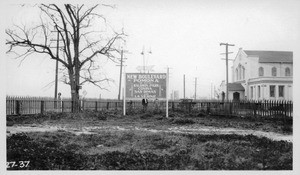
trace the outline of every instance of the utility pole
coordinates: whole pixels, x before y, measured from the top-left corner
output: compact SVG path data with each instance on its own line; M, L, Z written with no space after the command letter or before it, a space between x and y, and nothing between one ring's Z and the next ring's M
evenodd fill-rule
M184 73L183 80L183 97L185 100L185 75Z
M195 100L196 102L197 89L197 76L195 79Z
M55 100L57 100L57 96L58 82L58 60L56 60L56 64L55 79ZM59 56L59 32L57 32L57 51L56 49L57 53L56 51L57 59Z
M143 50L141 54L143 55L143 73L145 73L145 56L144 47L143 45Z
M167 67L167 72L166 87L166 118L170 117L169 116L169 114L168 111L169 113L168 108L169 108L168 103L169 88L169 67Z
M121 88L122 74L123 60L123 48L121 51L121 59L120 72L119 87L118 101L119 99L120 101Z
M228 50L228 46L236 46L234 44L222 43L220 43L220 46L225 45L226 47L226 54L225 52L226 56L226 100L228 103L228 53L229 55Z
M126 66L124 65L123 64L124 61L122 60L127 58L123 58L123 55L124 51L122 48L121 52L121 56L120 65L116 65L119 66L120 66L120 74L119 83L119 87L118 100L120 100L121 96L121 91L122 77L122 70L123 66Z
M55 102L54 104L54 108L57 108L57 106L56 102L58 93L57 94L58 88L58 60L56 60L55 76L55 87L54 98ZM56 56L58 59L59 55L59 32L57 26L54 27L58 30L56 31L50 31L53 32L57 32L57 36L56 43L57 41L56 52ZM54 40L50 39L52 40L50 41L55 41L55 38Z
M142 67L143 73L146 73L146 67L147 67L146 64L145 58L146 52L145 53L145 48L143 45L143 52L142 50L141 55L143 55L143 66ZM149 49L148 54L152 54L151 47L150 50ZM148 74L150 70L149 69L149 68L147 68L148 69Z

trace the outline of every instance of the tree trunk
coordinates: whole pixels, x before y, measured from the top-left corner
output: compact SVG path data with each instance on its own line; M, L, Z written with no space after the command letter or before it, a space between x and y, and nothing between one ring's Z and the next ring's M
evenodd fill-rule
M75 21L77 22L76 29L74 26L74 41L73 39L74 45L74 71L75 76L74 78L75 88L74 99L74 104L75 110L72 112L77 112L81 110L81 107L79 98L80 80L80 69L79 52L79 27L80 23L79 21Z
M78 79L80 78L75 76L77 75L74 75L74 71L69 69L69 75L71 91L72 108L72 112L79 112L80 110L79 92L79 87L77 83L76 79Z

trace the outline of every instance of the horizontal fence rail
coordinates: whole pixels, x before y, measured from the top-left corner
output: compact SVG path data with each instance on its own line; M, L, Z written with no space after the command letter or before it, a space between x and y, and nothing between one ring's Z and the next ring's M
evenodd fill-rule
M191 112L202 112L214 115L227 115L250 116L256 116L271 117L278 116L293 117L293 105L292 101L233 101L225 102L214 100L206 100L189 102L179 101L169 101L169 110L174 112L178 111L190 113ZM28 97L16 97L6 96L6 115L22 115L37 114L47 112L72 112L72 99L55 100L54 98ZM123 100L88 99L81 99L80 102L81 110L107 111L108 110L123 110ZM164 112L166 109L166 101L149 101L148 105L144 108L141 101L126 101L126 112L141 111L157 111Z

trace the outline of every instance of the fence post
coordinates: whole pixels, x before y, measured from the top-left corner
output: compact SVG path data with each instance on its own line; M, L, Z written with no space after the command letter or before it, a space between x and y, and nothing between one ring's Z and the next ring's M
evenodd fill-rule
M97 106L97 101L95 101L95 111L97 111L97 108L98 104Z
M62 112L64 112L64 101L61 101L62 104L61 109L62 107Z
M290 113L290 117L293 117L293 104L291 100L289 103Z
M174 113L175 106L174 101L172 101L172 110Z
M44 112L44 101L41 101L41 114L45 113Z
M16 114L19 115L21 114L21 102L22 101L18 100L16 102Z
M254 117L258 116L257 115L257 110L256 112L257 107L256 103L257 105L257 101L253 100L255 101L251 101L254 102L252 104L254 112Z
M229 115L232 115L233 113L232 109L233 101L229 101Z
M84 103L84 99L83 99L79 101L83 102L82 103L82 107L81 111L85 110L84 109L84 105L85 107Z

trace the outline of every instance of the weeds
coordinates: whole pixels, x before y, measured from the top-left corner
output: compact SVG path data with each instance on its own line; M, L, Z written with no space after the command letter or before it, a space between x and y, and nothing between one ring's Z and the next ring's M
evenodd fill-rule
M184 134L148 133L127 131L129 132L104 132L97 135L75 135L67 132L47 133L27 133L13 134L7 138L7 161L30 160L30 165L27 169L35 170L74 169L78 170L83 169L87 170L91 169L116 170L174 170L178 169L213 170L258 170L262 169L275 170L279 169L284 170L292 170L293 157L292 144L287 142L279 141L272 141L266 138L260 138L250 135L246 136L234 135L194 135ZM16 167L10 169L21 169Z
M184 125L193 124L196 122L192 119L184 118L176 118L172 121L173 124Z

